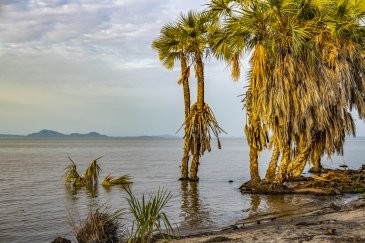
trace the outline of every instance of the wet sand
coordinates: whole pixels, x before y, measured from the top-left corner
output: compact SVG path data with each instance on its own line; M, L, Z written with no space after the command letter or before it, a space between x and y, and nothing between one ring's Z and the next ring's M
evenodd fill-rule
M335 203L331 203L315 208L298 209L298 211L280 215L265 215L251 219L245 219L232 226L220 231L206 233L194 236L189 236L171 241L176 243L197 242L203 242L207 243L212 242L365 242L365 198L359 198L351 202Z

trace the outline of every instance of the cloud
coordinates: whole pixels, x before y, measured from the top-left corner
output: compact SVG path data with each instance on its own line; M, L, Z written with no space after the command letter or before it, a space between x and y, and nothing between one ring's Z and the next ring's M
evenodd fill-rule
M14 54L33 54L39 52L51 54L58 49L58 54L62 50L64 56L71 55L75 52L82 54L80 58L87 57L93 55L97 58L103 58L128 60L144 58L146 56L151 56L150 43L153 36L157 36L160 28L163 24L174 19L180 10L189 7L189 1L159 1L155 0L145 1L115 1L111 0L97 1L79 1L35 1L11 3L6 4L6 13L0 16L0 34L2 42L2 51Z
M157 54L150 47L152 40L158 37L161 27L165 24L176 20L178 15L191 9L203 9L208 1L200 0L52 0L7 1L1 0L0 5L0 56L2 60L0 67L0 112L1 134L7 132L24 134L45 128L54 129L63 132L87 132L93 130L112 135L173 134L181 125L183 118L183 104L182 87L176 84L180 70L166 71L158 61ZM224 129L231 135L242 135L244 116L240 99L236 96L242 93L243 82L233 83L224 64L214 62L206 63L206 98ZM191 95L194 102L196 93L196 80L191 77Z

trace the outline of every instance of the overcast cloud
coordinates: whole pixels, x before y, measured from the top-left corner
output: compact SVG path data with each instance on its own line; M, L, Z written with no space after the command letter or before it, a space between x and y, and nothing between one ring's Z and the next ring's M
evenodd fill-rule
M168 71L162 67L157 58L157 54L150 48L152 40L158 37L160 28L166 23L175 21L180 12L186 12L191 9L199 10L205 8L206 0L171 0L167 1L149 0L41 0L19 1L0 1L0 133L25 134L45 128L67 133L95 131L114 136L174 134L183 121L183 106L182 87L176 84L180 70ZM242 136L245 117L239 95L243 92L244 81L232 82L225 65L213 61L206 63L206 100L211 106L223 128L232 136ZM365 135L363 122L358 122L358 135ZM195 100L195 80L192 78L192 96Z

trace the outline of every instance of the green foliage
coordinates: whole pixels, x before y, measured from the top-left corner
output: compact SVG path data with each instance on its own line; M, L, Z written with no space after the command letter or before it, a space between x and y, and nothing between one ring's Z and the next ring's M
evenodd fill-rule
M127 200L132 214L134 218L133 226L130 232L129 242L136 242L147 243L152 242L154 233L159 233L164 236L163 232L164 228L169 236L173 233L172 227L165 213L162 211L172 197L171 193L163 189L159 189L155 195L151 195L148 200L145 199L145 195L143 195L141 200L138 200L133 194L131 190L128 187L126 190L128 194Z
M163 237L172 235L173 231L172 227L166 215L163 211L169 201L172 197L171 193L159 188L156 194L151 195L148 200L145 199L145 195L142 195L142 200L138 200L131 191L129 187L125 187L126 191L128 195L127 200L129 205L129 209L133 217L131 229L129 231L121 221L121 220L125 220L126 210L124 209L109 213L106 208L90 208L88 215L84 222L77 226L72 220L72 227L78 242L80 243L97 242L119 242L142 243L151 243L155 234L158 233Z
M365 192L365 188L363 186L359 185L359 186L354 187L351 192L354 193L364 193Z
M364 30L365 2L360 0L346 1L341 0L309 1L298 1L294 0L276 1L265 0L256 1L211 0L210 9L214 16L219 16L220 28L216 35L212 35L211 48L217 58L225 60L232 68L232 75L235 79L240 75L237 57L242 57L244 53L250 53L250 61L251 69L248 75L249 85L245 105L247 117L246 133L250 147L257 150L265 147L266 133L280 138L276 144L282 153L289 144L291 155L291 162L281 164L282 168L277 171L300 174L309 157L319 157L325 153L329 156L335 153L342 153L346 135L355 134L355 127L350 111L356 108L361 119L365 119L365 74ZM249 159L253 162L257 160L257 155ZM297 166L291 166L292 161L297 161Z

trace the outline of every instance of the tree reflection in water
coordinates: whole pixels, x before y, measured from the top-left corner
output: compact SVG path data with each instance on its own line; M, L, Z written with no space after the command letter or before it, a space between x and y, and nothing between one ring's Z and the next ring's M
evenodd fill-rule
M249 212L248 218L253 218L265 214L269 214L273 215L275 214L290 213L294 213L300 208L308 207L312 206L316 203L316 199L310 196L300 195L267 195L251 194L250 199L251 197L250 206L248 209L243 211Z
M212 223L210 216L208 207L203 203L200 197L199 191L198 182L190 181L192 182L186 181L181 181L181 212L180 216L181 220L181 227L190 232L199 231L199 230L208 228Z
M98 187L97 185L81 187L66 185L65 186L66 196L67 196L72 199L74 199L77 194L81 191L83 191L84 194L86 191L86 195L91 198L96 198L98 195L99 194Z

